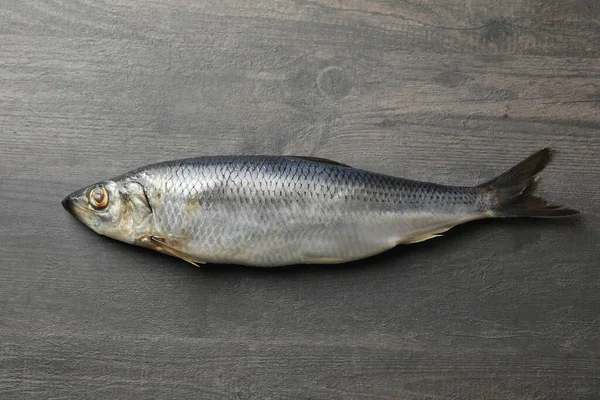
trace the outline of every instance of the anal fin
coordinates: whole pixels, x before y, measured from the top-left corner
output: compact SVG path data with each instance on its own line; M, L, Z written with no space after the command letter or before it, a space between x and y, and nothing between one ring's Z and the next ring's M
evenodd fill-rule
M196 259L190 255L179 250L168 244L166 239L153 236L150 236L150 239L163 251L181 259L197 267L201 266L197 264L205 264L206 262Z

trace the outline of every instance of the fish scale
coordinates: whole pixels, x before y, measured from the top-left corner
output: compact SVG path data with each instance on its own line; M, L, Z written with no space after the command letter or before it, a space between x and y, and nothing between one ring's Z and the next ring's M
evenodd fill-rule
M194 254L200 261L245 263L253 265L276 265L319 260L353 259L394 246L416 225L415 218L419 215L424 222L433 223L431 211L437 211L439 223L447 220L450 213L467 215L479 210L477 193L471 188L459 188L419 182L358 170L343 166L285 157L207 157L160 164L137 171L135 179L151 190L150 203L154 216L154 234L181 243L186 242L181 250L188 254ZM198 200L199 206L190 211L188 206L192 200ZM413 221L405 219L413 215ZM443 192L445 197L435 195Z
M328 160L293 156L223 156L194 158L153 164L74 192L63 201L64 207L95 232L126 242L146 247L179 257L192 263L231 263L265 267L307 263L341 263L374 255L400 244L414 243L436 237L456 225L477 219L499 217L556 217L577 214L575 210L554 206L533 195L537 175L550 160L551 150L543 149L491 181L473 187L453 186L405 179L354 168Z

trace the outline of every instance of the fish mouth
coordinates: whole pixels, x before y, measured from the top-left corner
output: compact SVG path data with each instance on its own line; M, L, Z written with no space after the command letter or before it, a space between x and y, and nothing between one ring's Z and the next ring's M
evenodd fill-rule
M73 210L72 202L70 197L65 197L62 201L61 203L65 210L72 214L72 208Z
M65 210L78 219L80 219L83 211L85 210L85 205L87 204L87 200L82 190L74 192L64 198L61 203Z

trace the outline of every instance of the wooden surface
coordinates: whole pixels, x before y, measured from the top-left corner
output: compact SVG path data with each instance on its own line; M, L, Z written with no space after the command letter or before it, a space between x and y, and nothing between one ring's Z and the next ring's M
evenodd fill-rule
M353 399L597 399L600 395L600 83L600 2L589 0L243 1L118 1L0 1L0 398ZM188 156L218 154L295 154L327 157L362 168L417 179L459 184L482 183L544 145L558 149L556 158L543 175L542 194L582 211L579 221L497 221L474 223L452 230L445 237L344 266L262 270L222 266L197 269L178 260L99 237L76 222L62 208L59 201L72 190L151 162Z

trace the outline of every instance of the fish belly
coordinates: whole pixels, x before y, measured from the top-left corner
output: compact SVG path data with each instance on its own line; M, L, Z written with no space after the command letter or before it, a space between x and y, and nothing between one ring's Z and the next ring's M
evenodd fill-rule
M185 251L203 261L211 263L230 263L266 267L299 264L331 264L347 262L368 257L385 251L403 243L414 243L435 237L457 224L477 218L473 215L451 215L429 216L405 215L358 215L350 219L348 215L341 218L311 218L301 214L294 218L273 218L273 215L263 215L246 212L243 218L235 218L203 217L214 222L200 229L189 227L189 239Z

